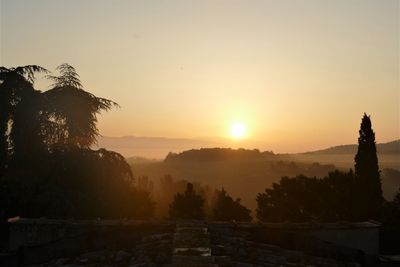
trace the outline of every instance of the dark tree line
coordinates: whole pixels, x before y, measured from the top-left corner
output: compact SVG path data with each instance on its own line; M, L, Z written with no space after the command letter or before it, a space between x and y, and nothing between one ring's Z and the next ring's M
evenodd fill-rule
M241 148L237 149L227 148L202 148L200 149L193 149L185 151L178 153L173 153L171 152L166 156L165 161L175 161L179 160L196 161L215 161L232 160L266 159L271 158L276 155L272 152L267 151L261 152L257 149L250 150Z
M355 171L343 172L338 171L330 172L325 178L308 177L300 175L293 178L283 177L279 183L274 183L271 188L266 189L264 193L260 193L257 197L258 208L257 209L257 218L262 221L291 221L300 222L316 220L317 221L336 221L340 220L359 221L374 219L375 220L381 220L386 216L392 218L398 214L394 210L399 207L395 204L385 203L382 194L380 173L376 151L375 135L372 129L370 117L364 114L359 132L358 149L355 159ZM388 214L387 210L390 210L390 217Z
M194 188L192 183L187 183L186 189L184 193L177 193L174 197L173 202L170 204L169 215L171 219L192 219L197 220L204 219L205 217L204 207L205 199L195 192Z
M35 73L49 73L46 69L34 65L12 68L0 67L0 217L5 218L12 216L64 218L118 218L125 217L134 218L151 217L154 206L147 193L135 188L133 175L130 167L119 153L103 149L95 150L91 149L98 135L97 116L101 111L107 111L118 104L110 100L98 97L84 90L78 75L73 67L67 64L62 64L57 69L61 75L55 76L45 76L54 82L49 90L42 92L34 88Z
M143 178L136 182L129 165L120 154L103 149L95 150L91 149L98 135L97 116L101 111L107 111L118 105L113 101L95 96L84 89L74 68L66 63L57 68L59 76L46 75L53 83L48 91L40 91L34 88L35 73L49 74L46 69L34 65L12 68L0 67L0 218L4 219L12 216L66 218L149 218L153 216L154 205L149 192L142 188L153 188L147 179ZM382 196L380 173L376 152L375 135L372 129L370 117L364 114L359 132L358 149L355 159L355 171L344 172L332 171L324 178L308 177L301 175L291 178L285 177L257 196L257 218L261 221L324 221L380 219L388 225L394 225L400 221L399 192L393 202L385 202ZM240 199L234 200L224 189L216 191L214 200L205 199L210 195L211 189L182 181L174 182L167 176L162 182L166 195L158 197L170 203L168 216L172 219L199 219L251 221L250 211L240 203ZM248 151L242 150L236 151L215 149L202 151L200 158L192 151L169 155L168 160L179 158L198 160L209 158L221 160L261 156L258 150ZM176 193L177 188L183 191L186 186L186 192ZM274 155L268 152L263 157Z
M251 210L247 208L240 203L241 200L238 197L235 201L223 188L216 191L216 199L215 199L212 211L212 219L218 221L231 221L231 220L248 222L252 220L251 214Z
M294 222L319 221L358 220L353 215L354 207L352 207L353 190L355 189L354 176L353 172L344 173L337 171L329 173L325 178L308 177L301 175L292 178L286 177L281 178L280 183L273 183L272 188L265 189L265 193L259 194L257 198L258 205L257 212L257 218L262 221L272 221L277 222L290 221Z
M207 214L205 210L205 198L195 191L193 184L187 183L185 193L177 193L169 207L169 219L181 219L202 220L207 219L219 221L251 221L252 219L250 215L251 211L241 204L239 199L234 200L224 189L215 191L215 196L211 204L211 213Z

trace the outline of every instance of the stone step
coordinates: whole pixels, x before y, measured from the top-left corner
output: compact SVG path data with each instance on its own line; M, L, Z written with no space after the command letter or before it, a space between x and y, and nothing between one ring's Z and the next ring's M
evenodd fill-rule
M186 241L186 240L190 241L195 240L200 240L204 239L206 240L210 240L210 239L208 235L201 234L203 235L198 235L182 234L178 234L174 235L174 240L182 240Z
M178 233L174 233L174 239L180 239L197 238L205 238L209 239L210 237L209 233L182 233L176 232Z
M203 222L198 222L198 221L193 222L189 221L180 221L176 223L176 227L207 227L207 224Z
M210 236L208 229L205 224L196 222L180 222L177 223L173 237L173 244L174 248L172 258L172 262L171 267L219 267L215 262L215 258L211 255Z
M211 256L211 249L208 247L202 247L188 248L184 247L186 248L174 248L174 255L191 256L203 256L203 257L207 256Z
M173 263L166 266L167 267L218 267L218 265L217 264L209 263Z
M193 256L173 255L172 258L172 263L215 263L215 258L212 256Z
M188 248L205 247L210 247L210 240L208 239L175 239L173 242L173 246L177 248Z
M208 233L207 228L203 227L177 227L176 229L176 233L189 233L200 234L204 234Z

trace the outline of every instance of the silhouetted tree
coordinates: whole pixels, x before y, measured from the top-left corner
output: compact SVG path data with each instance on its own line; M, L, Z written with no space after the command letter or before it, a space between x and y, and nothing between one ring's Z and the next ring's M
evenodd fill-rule
M260 193L257 197L257 218L261 221L276 221L274 222L290 221L299 222L313 220L318 220L321 215L322 196L321 181L316 178L311 178L300 175L293 178L282 177L279 183L273 183L271 190L267 188L264 193Z
M233 200L231 196L228 195L226 191L223 189L216 192L217 194L216 200L214 204L212 216L214 220L221 221L229 221L233 220L240 221L244 221L248 222L252 219L250 215L251 211L240 203L240 199Z
M279 183L273 183L272 188L267 188L264 193L257 194L257 218L261 221L272 221L279 222L286 221L301 222L314 220L321 221L355 220L353 200L355 191L354 173L350 170L348 173L337 171L331 172L325 177L320 179L313 177L308 177L300 175L293 178L283 177Z
M381 212L383 200L378 162L375 141L375 135L371 127L371 122L370 117L364 114L361 124L358 142L359 144L357 153L355 157L355 174L351 170L347 173L337 171L331 172L325 177L321 179L298 176L294 178L283 177L279 183L274 183L271 189L266 189L265 193L259 194L257 198L258 207L257 210L257 218L262 221L302 221L313 220L326 221L349 220L354 221L372 219L377 219Z
M149 218L153 216L154 204L149 193L136 187L131 168L122 155L105 149L93 150L89 146L94 143L97 135L96 116L100 111L110 109L115 103L109 100L97 97L83 90L77 75L73 67L63 63L59 68L61 75L57 77L50 76L56 81L52 89L44 93L34 89L33 84L35 72L48 72L39 66L30 66L11 68L0 67L0 217L4 218L17 215L26 217L75 218Z
M136 187L139 189L150 193L150 195L154 195L154 185L152 181L150 180L148 176L141 176L136 178Z
M134 179L130 167L120 154L102 149L98 150L80 149L81 150L61 151L55 152L43 163L44 167L21 173L19 168L10 169L8 174L1 179L0 198L0 207L6 217L12 216L62 218L83 218L87 219L102 218L152 218L154 209L154 204L148 192L138 189L134 185Z
M55 82L50 90L45 92L45 96L48 101L48 112L55 126L48 132L53 133L52 138L48 141L52 145L71 147L88 148L95 142L98 135L98 130L96 125L97 121L97 114L103 110L107 111L113 106L118 106L115 102L104 98L100 98L84 90L79 79L79 76L73 67L67 64L63 64L57 67L60 72L60 76L47 76Z
M400 188L399 188L392 201L384 201L382 211L380 233L380 249L382 253L389 254L400 254L400 249L398 241L400 240Z
M322 186L321 188L322 192L320 192L324 201L323 206L321 206L321 217L323 220L334 221L344 220L353 221L357 220L354 211L355 210L354 199L355 194L358 190L356 186L355 181L354 173L351 169L349 172L343 172L336 170L328 173L328 175L321 180Z
M0 67L0 176L2 175L9 159L10 154L14 154L14 150L19 148L19 141L23 142L24 140L18 138L18 134L14 132L12 138L9 133L12 132L12 128L24 128L25 133L34 137L39 135L38 122L39 112L37 109L38 92L32 87L35 79L35 73L47 73L47 70L37 65L28 65L12 68ZM31 138L25 135L25 140L29 140L30 145L37 145L38 138ZM24 122L24 127L20 119L25 115L32 116ZM29 150L30 146L26 146L25 151Z
M11 128L9 137L11 148L13 164L17 165L21 168L29 168L41 162L47 151L47 146L45 145L46 135L43 133L42 128L47 122L47 118L43 113L43 98L41 92L34 90L30 92L26 92L24 96L17 104L14 109Z
M170 205L173 201L174 198L177 193L184 193L187 187L188 182L187 180L175 179L170 175L164 175L160 180L160 184L159 188L154 196L157 203L156 209L156 213L157 217L162 218L169 218L169 213ZM203 185L196 182L192 183L194 191L204 199L203 211L207 218L211 213L211 209L210 202L213 196L214 190L208 185Z
M382 221L387 224L396 225L399 232L400 234L400 188L399 188L392 201L385 201L384 203Z
M377 219L382 205L383 200L379 167L375 142L375 132L372 130L370 117L364 113L359 131L358 146L358 150L355 159L355 177L358 190L355 192L356 196L356 203L357 209L356 211L360 220L371 219Z
M203 208L205 200L199 195L194 191L193 184L188 183L184 194L178 193L175 196L173 201L170 206L169 215L171 219L204 219L205 216Z
M264 159L273 157L275 153L267 151L261 152L257 149L250 150L241 148L237 149L225 148L203 148L199 149L193 149L189 150L179 153L173 153L171 152L166 156L165 161L183 160L198 161L219 161L224 160L257 159L257 158Z
M399 215L400 213L400 188L399 188L396 194L393 199L393 202L394 204L397 208L399 211Z

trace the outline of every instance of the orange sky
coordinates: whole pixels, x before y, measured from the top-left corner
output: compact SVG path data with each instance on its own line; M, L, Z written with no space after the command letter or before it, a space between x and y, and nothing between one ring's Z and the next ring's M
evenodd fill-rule
M237 0L215 1L101 1L1 0L1 37L0 64L8 67L29 64L37 64L52 70L59 64L66 62L76 67L86 89L97 95L115 100L123 107L100 116L99 127L102 134L108 136L123 136L127 135L196 138L214 138L229 137L231 125L239 120L247 125L247 135L239 144L282 152L304 151L345 143L356 143L359 125L363 112L371 114L378 143L400 138L399 122L400 85L399 76L399 0L305 1L241 1ZM46 90L46 82L38 81L37 88Z

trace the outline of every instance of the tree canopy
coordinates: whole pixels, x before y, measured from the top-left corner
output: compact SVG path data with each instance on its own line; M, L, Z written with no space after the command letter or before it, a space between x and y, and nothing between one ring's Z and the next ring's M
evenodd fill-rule
M354 192L357 194L356 202L357 206L357 211L359 219L377 219L382 206L383 200L381 182L375 140L375 134L372 128L371 118L364 113L359 131L358 146L358 150L355 159L355 176L357 184L358 192Z
M371 127L371 122L370 117L364 114L359 132L358 147L358 151L355 157L355 171L343 172L338 171L330 172L327 176L322 178L310 177L299 175L293 178L283 177L279 183L274 183L271 188L267 188L264 193L260 193L257 197L257 218L262 221L309 221L313 220L320 221L336 221L340 220L359 221L371 219L378 219L382 210L382 204L383 200L378 162L375 144L375 135Z
M205 200L198 194L194 191L193 184L187 182L186 190L183 194L178 192L174 197L174 199L170 206L169 215L171 219L204 219L205 217L204 210L204 206Z
M97 114L118 105L110 100L98 97L84 90L78 75L73 67L67 64L62 64L56 69L61 72L59 76L46 76L54 82L50 90L42 92L34 88L35 73L49 73L45 68L34 65L12 68L0 67L0 217L18 216L31 217L71 218L120 218L124 217L135 218L148 218L153 215L154 205L149 193L137 188L130 166L120 154L103 149L95 150L91 149L98 135L97 122Z
M247 222L252 220L250 215L251 211L240 203L240 199L233 200L233 198L227 194L227 193L224 189L216 191L216 195L217 194L212 213L212 219L219 221L229 221L233 220L240 221L245 221Z
M316 221L356 220L354 219L352 206L354 187L354 175L352 171L346 173L338 171L334 171L329 173L326 177L320 179L315 177L308 177L301 175L292 178L286 177L282 177L279 183L273 183L272 188L267 188L264 193L260 193L257 197L257 218L262 221L272 221L276 222L291 221L295 222Z
M24 152L24 145L26 145L26 149L36 149L42 142L41 130L39 125L41 118L38 108L40 101L39 97L39 92L34 89L33 84L35 80L35 73L49 73L46 69L36 65L29 65L12 68L0 67L0 176L4 173L5 169L8 165L11 156L17 152ZM20 137L23 131L25 134L24 138Z
M88 148L95 142L98 135L97 122L97 114L103 111L107 111L118 104L105 98L100 98L84 90L78 75L73 67L67 64L62 64L57 68L60 72L60 76L47 76L54 81L51 89L45 92L45 97L48 102L47 108L48 116L56 127L51 131L55 133L49 143L53 145L56 144L60 147L61 144L65 147L73 147Z

